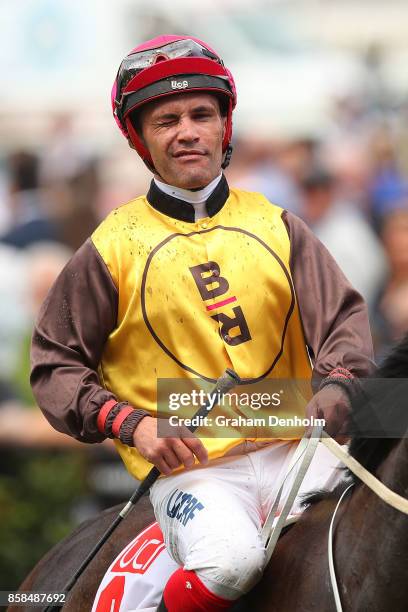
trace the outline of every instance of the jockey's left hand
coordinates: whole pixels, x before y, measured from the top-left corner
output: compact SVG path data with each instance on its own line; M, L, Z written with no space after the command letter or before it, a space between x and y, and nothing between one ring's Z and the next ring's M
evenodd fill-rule
M324 387L314 395L306 408L306 415L310 420L311 416L325 419L325 425L323 429L340 443L345 443L347 439L346 433L349 422L351 409L351 405L349 397L346 391L340 385L333 383ZM312 428L311 426L306 432L310 435Z

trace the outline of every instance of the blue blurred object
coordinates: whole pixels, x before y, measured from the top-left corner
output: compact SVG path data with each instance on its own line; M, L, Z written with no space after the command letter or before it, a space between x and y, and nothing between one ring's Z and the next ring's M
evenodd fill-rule
M37 242L59 241L58 228L52 221L44 218L37 218L13 227L2 236L0 238L0 242L16 248L23 249Z
M408 182L396 166L389 166L379 171L374 178L369 189L370 197L372 204L372 213L375 220L380 220L389 213L397 209L407 205L408 195Z

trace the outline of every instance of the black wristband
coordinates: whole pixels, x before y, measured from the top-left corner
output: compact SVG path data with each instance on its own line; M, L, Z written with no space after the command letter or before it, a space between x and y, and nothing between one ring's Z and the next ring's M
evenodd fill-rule
M138 425L142 419L146 416L151 416L149 412L141 409L134 409L124 420L120 427L119 434L119 440L124 444L131 447L134 447L133 436L135 430Z
M319 390L320 390L327 386L332 384L337 385L343 388L347 394L350 400L351 400L354 387L354 379L347 379L343 377L329 376L320 383Z

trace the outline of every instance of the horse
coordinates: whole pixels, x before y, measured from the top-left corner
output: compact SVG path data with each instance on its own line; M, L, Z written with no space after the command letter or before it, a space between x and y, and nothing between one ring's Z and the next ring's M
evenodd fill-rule
M346 470L344 480L332 491L315 491L304 500L305 508L299 520L281 536L261 581L232 609L260 612L336 612L329 572L327 553L329 524L340 496L352 479L354 485L341 504L337 515L333 549L339 592L344 612L405 612L408 608L408 584L406 572L408 565L408 517L382 501L374 492ZM387 415L388 423L398 422L400 431L405 434L408 429L408 409L405 404L408 388L408 335L385 361L376 374L353 399L352 421L355 433L349 448L349 453L391 489L403 496L408 497L408 439L404 436L378 438L365 436L364 432L374 432L378 414ZM35 567L18 589L22 591L59 591L74 573L80 563L118 513L119 505L81 525L69 536L50 551ZM101 579L113 560L133 537L155 519L148 498L144 496L133 511L117 528L80 577L67 598L63 612L90 612ZM28 607L13 607L13 611L28 612ZM391 386L384 391L384 379L390 379Z

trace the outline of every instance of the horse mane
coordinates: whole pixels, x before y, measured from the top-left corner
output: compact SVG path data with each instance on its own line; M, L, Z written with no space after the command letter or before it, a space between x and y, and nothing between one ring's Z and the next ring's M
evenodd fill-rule
M393 348L373 374L368 378L360 382L352 397L351 438L349 453L364 467L373 474L390 452L408 430L408 409L406 405L408 394L408 333L400 343ZM302 501L302 506L314 505L323 500L337 499L352 480L357 486L360 482L349 469L343 468L347 476L346 481L342 481L332 490L319 489L306 494Z
M408 333L399 344L389 353L373 375L361 382L352 399L352 407L351 442L348 452L368 470L374 473L392 449L405 434L408 429L408 410L405 405L408 394Z

